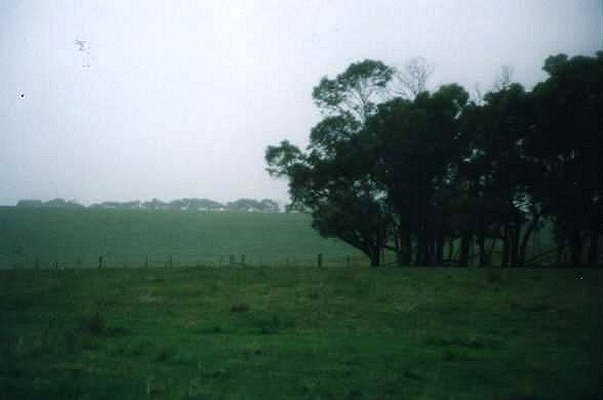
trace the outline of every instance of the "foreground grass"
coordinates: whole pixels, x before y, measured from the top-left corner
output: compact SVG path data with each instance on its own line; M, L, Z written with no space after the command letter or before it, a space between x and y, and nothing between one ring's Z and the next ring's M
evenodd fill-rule
M0 399L111 399L124 398L147 399L579 399L598 399L601 352L601 271L531 270L391 269L310 268L175 268L171 269L127 270L0 271Z

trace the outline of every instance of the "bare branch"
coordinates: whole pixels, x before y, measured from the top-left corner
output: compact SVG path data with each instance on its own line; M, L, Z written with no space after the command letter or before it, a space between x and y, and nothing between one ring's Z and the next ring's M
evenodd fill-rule
M502 65L499 70L495 82L493 86L493 91L499 91L507 88L512 83L512 79L514 68L508 65Z
M426 90L426 86L427 82L433 73L434 69L433 65L424 58L422 57L415 57L406 62L403 70L397 72L391 90L396 94L409 99L413 99L420 93Z

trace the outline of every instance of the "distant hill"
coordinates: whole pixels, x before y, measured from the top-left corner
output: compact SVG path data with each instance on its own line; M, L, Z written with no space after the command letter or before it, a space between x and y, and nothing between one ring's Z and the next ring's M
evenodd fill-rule
M142 201L138 200L122 202L116 201L107 201L90 205L88 208L103 209L130 209L169 210L221 211L265 212L280 212L281 208L276 201L269 199L258 200L245 198L223 204L213 200L202 198L188 198L178 199L166 202L155 198L149 201ZM84 208L85 206L80 204L73 200L66 200L59 198L44 202L40 200L21 200L15 205L20 208Z

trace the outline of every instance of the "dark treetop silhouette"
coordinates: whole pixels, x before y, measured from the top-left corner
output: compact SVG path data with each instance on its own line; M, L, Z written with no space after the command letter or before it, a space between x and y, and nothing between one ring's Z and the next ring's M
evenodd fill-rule
M594 57L557 55L546 59L544 69L550 76L529 92L508 78L478 100L470 100L466 91L457 84L443 85L432 93L426 91L410 92L399 87L401 81L408 88L408 80L395 79L398 72L378 61L368 60L352 64L334 79L323 78L313 92L314 100L325 116L312 130L308 147L302 150L286 141L265 150L269 174L288 178L292 206L312 214L313 225L322 235L337 237L366 253L374 267L380 265L382 249L395 251L399 264L440 265L453 261L459 265L468 265L473 242L477 245L479 265L490 265L496 243L502 242L500 264L518 266L527 264L526 248L533 233L545 224L552 225L557 245L557 262L562 263L567 248L572 266L601 264L599 243L603 224L602 198L603 164L603 51ZM428 64L422 64L426 73L408 74L422 80L412 87L425 88L424 79L429 76ZM454 239L459 245L456 257L452 253ZM448 257L444 257L446 241L449 245Z

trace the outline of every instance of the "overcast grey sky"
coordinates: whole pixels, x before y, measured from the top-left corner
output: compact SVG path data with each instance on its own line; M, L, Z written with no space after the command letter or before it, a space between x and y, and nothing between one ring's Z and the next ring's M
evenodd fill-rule
M286 138L302 147L319 116L310 95L321 76L338 74L354 61L370 58L401 67L407 59L422 55L436 67L431 86L457 81L471 91L477 84L488 89L502 64L514 67L514 79L529 87L544 77L541 68L544 57L556 53L592 55L602 48L602 0L386 1L370 0L312 1L22 1L0 0L0 204L12 204L23 198L48 199L58 197L84 202L161 198L208 197L222 202L242 197L287 199L285 182L272 179L265 173L264 148Z

